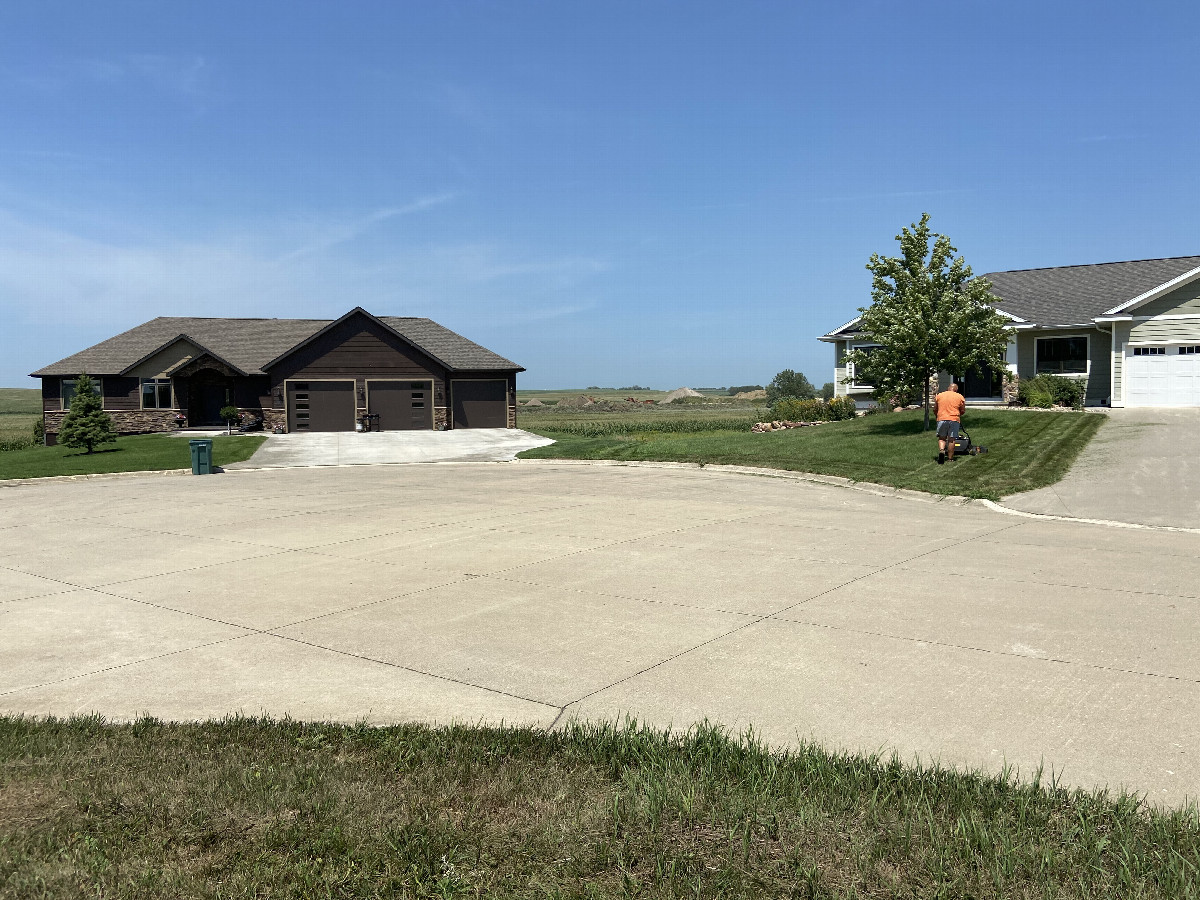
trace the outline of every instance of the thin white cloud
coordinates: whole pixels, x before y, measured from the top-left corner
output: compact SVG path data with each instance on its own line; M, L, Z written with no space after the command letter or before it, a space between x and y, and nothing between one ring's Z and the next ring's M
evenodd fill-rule
M438 198L426 198L413 204L376 211L351 223L326 226L323 241L307 245L305 254L279 253L291 230L285 221L255 233L196 240L153 241L107 237L103 231L73 232L36 223L0 209L0 347L0 356L33 354L29 366L44 364L36 350L34 327L70 324L103 339L118 325L126 327L159 315L322 317L336 315L359 304L378 313L467 317L505 307L527 321L563 318L591 308L577 298L579 287L608 268L602 261L585 257L534 257L499 243L398 245L366 261L340 247L368 227ZM131 230L114 227L110 233L130 234Z
M423 198L402 206L380 209L368 215L346 223L323 225L316 229L322 233L281 257L280 262L287 262L321 253L341 244L350 242L381 223L394 218L408 215L448 203L458 198L461 194L457 192L446 192Z

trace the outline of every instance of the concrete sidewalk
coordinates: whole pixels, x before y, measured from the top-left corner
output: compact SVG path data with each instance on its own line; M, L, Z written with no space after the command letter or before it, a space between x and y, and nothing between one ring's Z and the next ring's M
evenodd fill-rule
M1004 498L1003 506L1028 512L1152 525L1200 528L1200 409L1139 408L1105 410L1108 420L1088 445L1062 481L1049 487Z
M540 464L266 469L217 478L121 479L13 485L0 506L0 712L201 719L235 712L345 721L503 722L549 728L573 718L636 717L651 724L684 727L704 718L756 733L777 746L810 739L832 748L888 752L995 771L1008 762L1027 775L1043 764L1071 785L1129 787L1169 805L1200 795L1200 535L1028 520L953 501L911 500L809 482L696 469Z
M373 433L347 432L271 435L250 460L224 467L231 470L244 469L420 463L455 461L510 461L521 451L554 442L518 429L497 428L493 429L466 429L446 431L400 431Z

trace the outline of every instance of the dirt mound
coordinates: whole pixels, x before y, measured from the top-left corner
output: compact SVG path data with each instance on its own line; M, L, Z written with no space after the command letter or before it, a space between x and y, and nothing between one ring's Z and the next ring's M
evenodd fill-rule
M543 407L547 405L537 398L533 398L528 401L524 404L527 407Z
M765 399L767 395L766 389L761 389L759 390L748 391L737 393L733 399L738 400L750 400Z
M682 387L670 392L657 402L661 404L667 404L676 399L687 397L703 397L701 393L686 387Z
M580 408L593 405L594 401L585 395L578 395L580 396L560 399L556 405L560 408Z

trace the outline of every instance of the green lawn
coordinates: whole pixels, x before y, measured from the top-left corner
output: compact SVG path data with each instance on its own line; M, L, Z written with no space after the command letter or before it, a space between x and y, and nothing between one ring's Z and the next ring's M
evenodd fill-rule
M893 760L829 753L812 746L777 753L706 727L673 737L636 727L570 727L554 734L537 729L402 726L382 728L237 719L208 723L107 725L93 718L65 721L0 718L0 895L17 898L424 897L602 898L973 897L1195 898L1200 895L1200 828L1195 810L1154 810L1133 796L1071 791L1049 784L912 766Z
M555 439L555 444L521 453L521 458L564 458L673 461L756 466L840 476L855 480L942 494L994 499L1052 484L1061 479L1077 456L1106 420L1101 414L970 410L963 420L975 443L990 448L986 455L962 458L940 467L936 462L936 441L932 432L922 433L921 410L878 415L781 432L754 434L747 431L685 429L657 431L628 417L593 421L591 430L586 422L558 422L544 428L527 419L520 426Z
M191 464L188 439L166 433L119 437L116 444L100 445L92 455L60 446L49 447L39 446L0 453L0 479L190 468ZM216 436L213 449L214 463L219 466L248 459L266 438L262 436Z

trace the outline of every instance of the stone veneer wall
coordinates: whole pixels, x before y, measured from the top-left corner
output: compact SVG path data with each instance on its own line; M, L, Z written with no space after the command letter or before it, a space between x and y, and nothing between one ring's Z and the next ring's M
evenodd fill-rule
M107 411L114 421L114 426L118 434L135 434L171 431L176 429L175 420L176 410L125 410ZM57 435L61 428L61 424L66 415L66 411L48 411L44 413L46 433Z
M116 433L123 435L168 432L177 430L175 417L179 410L106 410L113 420ZM256 407L240 407L240 412L254 416L263 415L265 430L271 430L277 425L286 425L284 411L271 409L263 410ZM47 443L55 444L62 422L66 415L66 411L48 411L44 413L45 433L55 436Z
M1017 403L1020 379L1017 373L1013 372L1008 372L1003 379L1002 390L1002 398L1005 403Z
M448 411L446 406L434 406L434 430L446 430L448 422Z
M516 428L516 405L510 404L507 408L507 428Z
M277 427L281 427L285 429L287 424L285 410L269 408L261 410L251 410L256 415L261 412L264 422L264 431L272 431Z

